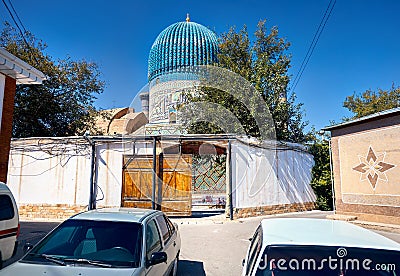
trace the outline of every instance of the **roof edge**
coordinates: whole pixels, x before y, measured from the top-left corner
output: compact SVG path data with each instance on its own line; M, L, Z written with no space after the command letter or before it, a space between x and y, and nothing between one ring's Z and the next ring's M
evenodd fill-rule
M375 113L359 118L341 123L334 125L325 127L320 130L326 131L329 131L342 128L361 123L367 122L374 119L381 117L388 117L397 115L397 112L400 116L400 107L396 107L398 108L394 108L382 111Z
M46 80L46 76L40 71L17 57L7 51L3 48L0 48L0 73L8 76L16 80L17 84L42 84L43 81Z

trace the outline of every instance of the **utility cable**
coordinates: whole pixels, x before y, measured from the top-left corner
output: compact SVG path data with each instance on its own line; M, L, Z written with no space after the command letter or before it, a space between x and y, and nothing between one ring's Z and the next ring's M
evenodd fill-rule
M293 82L292 91L293 92L297 86L308 63L312 55L321 35L331 14L334 7L336 3L336 0L330 0L330 1L326 10L325 11L323 18L322 18L311 43L298 71Z
M13 5L11 1L12 0L8 0L9 3L13 11L19 22L21 26L24 31L25 34L27 32L20 18Z
M34 53L36 51L33 51L32 47L27 41L24 33L21 29L21 28L17 22L13 14L5 1L6 0L2 0L3 3L11 17L21 36L29 51L29 52ZM8 0L9 3L16 16L20 23L25 33L27 32L13 6L11 2L11 0ZM39 62L37 58L34 54L32 54L33 59L36 61L37 65L39 65Z
M29 46L29 45L25 38L24 34L21 29L19 25L15 19L14 15L13 14L5 1L6 0L2 0L3 3L11 17L14 23L18 29L25 43Z

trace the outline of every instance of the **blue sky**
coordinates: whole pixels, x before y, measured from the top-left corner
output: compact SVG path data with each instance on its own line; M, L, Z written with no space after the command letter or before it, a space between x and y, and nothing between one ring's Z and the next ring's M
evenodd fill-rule
M294 78L308 49L317 28L328 5L329 0L220 1L216 0L190 1L166 1L156 0L150 1L58 0L45 0L32 2L27 0L12 0L14 6L26 28L48 44L47 53L56 58L63 58L68 55L75 59L84 59L97 62L103 74L102 78L107 84L105 91L96 102L96 107L105 108L128 106L147 81L147 61L149 51L154 40L161 31L172 23L184 20L188 12L192 21L205 25L219 34L226 31L234 24L239 30L245 23L250 33L254 33L257 22L261 19L267 19L267 28L277 24L281 36L292 42L289 51L292 56L292 66L289 72ZM400 15L400 1L378 0L337 0L335 7L310 60L295 91L299 102L303 103L306 117L310 124L318 129L327 125L332 120L338 122L345 116L351 115L342 105L346 96L367 90L390 89L393 84L400 85ZM2 3L0 9L0 19L12 21Z

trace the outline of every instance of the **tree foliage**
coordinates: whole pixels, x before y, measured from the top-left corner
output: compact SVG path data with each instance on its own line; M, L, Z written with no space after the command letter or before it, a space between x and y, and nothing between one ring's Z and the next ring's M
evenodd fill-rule
M355 93L351 96L346 97L346 99L342 105L355 115L350 119L358 118L389 109L399 107L400 105L400 87L396 87L392 84L392 88L388 91L380 89L376 92L375 91L367 90L359 95Z
M47 46L43 41L38 39L30 32L25 33L26 43L23 38L9 23L5 22L0 39L0 46L45 74L47 78L42 85L17 85L13 125L13 137L25 137L34 136L38 137L80 135L89 130L95 134L99 132L94 125L94 118L97 113L93 104L97 94L102 94L105 84L100 78L99 68L95 63L84 60L75 61L70 58L62 59L56 61L44 52Z
M315 137L313 142L309 148L310 152L314 157L315 166L312 169L312 178L311 185L317 197L316 203L316 207L321 210L332 210L333 208L332 186L331 177L330 159L329 142L329 137L325 137L322 139L316 139Z
M290 55L287 54L290 44L286 39L279 37L278 28L274 26L268 31L265 25L266 21L259 21L253 44L250 40L246 25L239 32L233 27L227 32L222 34L219 39L218 65L238 74L251 83L262 98L272 117L277 139L294 142L303 142L307 140L307 135L303 132L307 123L303 121L302 104L296 103L296 97L295 93L289 94L288 84L290 79L288 72L290 65ZM233 113L238 119L247 135L260 137L260 132L254 120L253 105L250 110L243 105L242 99L234 97L220 90L203 87L201 94L190 100L213 102L221 105ZM221 128L206 122L200 122L191 126L187 116L184 125L188 125L191 132L197 132L216 133L221 132Z

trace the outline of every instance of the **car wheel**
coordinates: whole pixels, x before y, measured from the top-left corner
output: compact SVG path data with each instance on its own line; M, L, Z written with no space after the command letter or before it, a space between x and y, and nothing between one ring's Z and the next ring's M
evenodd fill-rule
M177 255L174 261L173 267L170 273L170 276L175 276L177 275L178 265L179 259L179 255Z
M2 259L1 252L0 255L0 269L2 269L4 264L3 260Z

